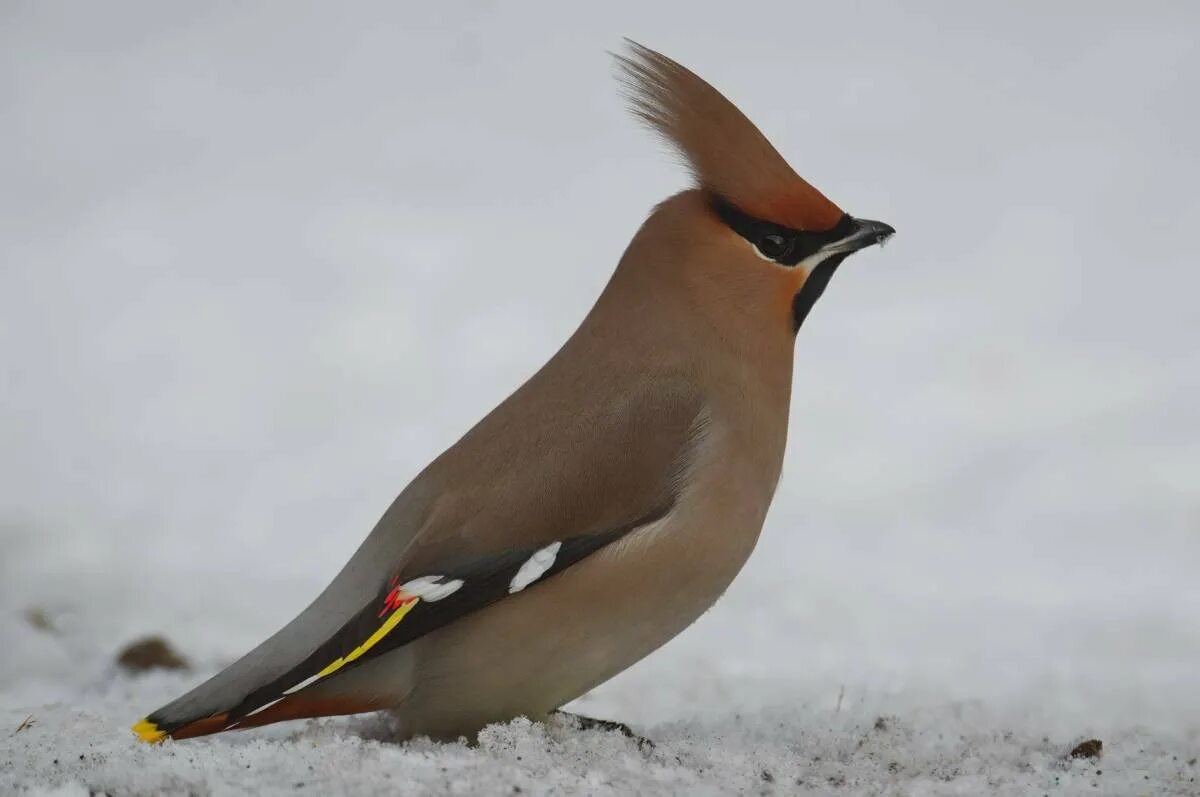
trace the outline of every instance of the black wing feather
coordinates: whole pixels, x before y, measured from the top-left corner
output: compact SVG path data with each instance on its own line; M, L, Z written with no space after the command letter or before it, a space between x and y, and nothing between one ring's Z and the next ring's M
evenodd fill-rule
M443 570L430 568L432 574L443 576L442 581L460 580L464 583L457 591L435 601L418 600L395 627L365 652L326 677L342 674L508 596L513 578L524 564L547 545L533 545L458 563ZM384 583L374 599L301 662L281 676L254 690L228 712L228 726L233 726L257 710L283 697L292 689L315 676L333 662L348 655L379 630L391 611L395 611L394 594L401 579L397 576ZM563 539L553 562L530 586L535 586L638 528L660 519L671 510L670 504L624 526L600 533ZM152 715L147 718L167 734L188 723L168 723Z

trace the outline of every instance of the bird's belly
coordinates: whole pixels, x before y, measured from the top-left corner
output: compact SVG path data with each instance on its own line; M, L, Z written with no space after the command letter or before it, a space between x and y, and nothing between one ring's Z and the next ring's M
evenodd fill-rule
M713 604L743 565L759 534L770 494L749 501L734 479L701 492L699 499L681 501L659 525L636 532L560 574L417 641L412 647L416 666L412 691L396 713L405 734L452 738L477 731L486 724L519 716L541 717L619 673L678 634Z

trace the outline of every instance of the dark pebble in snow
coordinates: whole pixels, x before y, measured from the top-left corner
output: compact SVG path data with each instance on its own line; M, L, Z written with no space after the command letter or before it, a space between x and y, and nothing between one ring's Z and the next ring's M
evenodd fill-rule
M117 664L128 672L140 673L156 669L181 670L190 668L188 661L181 655L161 636L150 636L133 642L118 654Z

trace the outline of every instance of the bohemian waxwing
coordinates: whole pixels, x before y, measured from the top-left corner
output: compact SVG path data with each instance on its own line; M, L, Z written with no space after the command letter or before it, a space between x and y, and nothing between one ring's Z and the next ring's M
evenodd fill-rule
M540 719L635 663L692 623L723 593L753 550L780 475L787 430L795 334L840 263L850 254L892 236L892 226L849 216L796 174L755 126L727 99L684 66L632 42L617 62L634 114L676 148L689 165L695 185L658 205L634 237L605 289L576 332L545 366L406 486L333 582L297 618L229 668L132 726L141 740L179 739L299 718L391 709L403 735L453 738L520 715Z

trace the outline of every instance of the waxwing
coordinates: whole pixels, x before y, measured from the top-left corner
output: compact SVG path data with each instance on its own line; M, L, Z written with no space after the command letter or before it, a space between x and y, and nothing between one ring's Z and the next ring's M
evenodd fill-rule
M715 602L742 567L755 545L779 478L787 433L795 335L841 262L853 252L883 241L895 232L888 224L851 217L796 174L756 127L718 91L675 61L631 42L616 64L634 114L680 152L694 184L655 207L629 244L607 286L575 333L543 367L408 484L332 583L290 623L231 666L132 726L142 740L180 739L298 718L390 710L402 735L454 738L521 715L540 720L674 638Z

